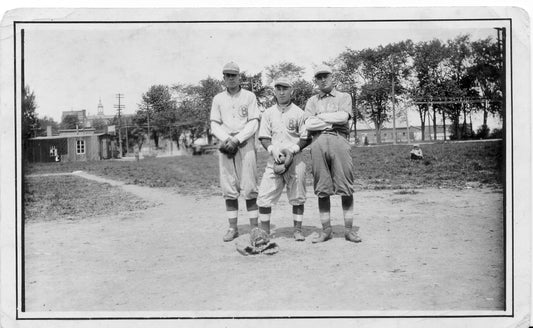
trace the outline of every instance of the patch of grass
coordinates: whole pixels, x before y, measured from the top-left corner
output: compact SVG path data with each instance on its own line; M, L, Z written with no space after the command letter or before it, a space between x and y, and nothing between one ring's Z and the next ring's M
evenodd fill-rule
M46 176L42 177L33 177L25 178L24 185L24 215L26 221L43 221L61 219L82 219L102 215L116 215L121 213L142 210L155 205L123 191L119 187L115 187L105 183L98 183L74 176Z
M410 189L424 187L444 187L463 188L474 182L488 186L501 188L505 178L504 170L503 141L491 141L487 142L469 142L426 144L421 145L424 155L424 161L411 161L409 153L411 146L405 145L389 145L373 147L352 147L357 187L367 189ZM162 157L137 161L108 161L57 163L39 163L26 165L26 174L37 173L68 172L79 170L132 184L156 187L170 187L183 194L220 195L219 180L218 153L200 156ZM258 156L258 182L261 178L268 158L267 152L259 151ZM304 160L307 164L307 183L312 186L310 151L304 150Z
M415 190L402 190L394 192L394 194L404 195L406 194L411 195L418 194L419 192Z

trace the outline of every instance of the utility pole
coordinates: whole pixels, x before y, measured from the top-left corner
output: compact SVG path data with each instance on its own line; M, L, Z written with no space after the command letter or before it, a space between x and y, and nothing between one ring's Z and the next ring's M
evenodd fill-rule
M396 128L396 124L395 105L395 76L394 61L394 57L392 57L392 79L391 77L392 83L392 90L391 99L392 103L393 121L393 144L396 145L397 143Z
M410 130L409 125L408 112L408 108L406 105L405 109L406 113L406 117L407 133L407 143L410 144Z
M150 151L151 149L151 143L150 126L150 120L149 116L150 112L150 104L147 104L147 109L146 107L147 112L147 116L148 134L148 144Z
M122 149L122 145L121 126L121 110L122 110L126 107L123 105L121 105L121 99L124 98L124 95L119 93L115 95L118 101L118 105L114 105L114 108L116 108L118 113L118 120L119 128L118 126L119 142L119 152L121 159L123 155Z

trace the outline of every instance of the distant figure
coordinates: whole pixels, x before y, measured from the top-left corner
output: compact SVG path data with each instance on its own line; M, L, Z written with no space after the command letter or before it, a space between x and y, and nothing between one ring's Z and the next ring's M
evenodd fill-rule
M412 150L410 151L411 159L412 160L419 160L423 159L423 154L421 149L419 145L420 144L414 144Z

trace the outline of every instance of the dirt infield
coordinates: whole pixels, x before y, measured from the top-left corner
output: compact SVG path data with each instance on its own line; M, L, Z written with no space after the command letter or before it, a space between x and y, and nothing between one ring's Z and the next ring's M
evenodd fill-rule
M500 189L420 189L410 192L395 190L362 190L355 193L357 220L363 242L359 244L348 243L343 239L340 199L332 197L332 214L335 238L323 244L312 244L310 235L315 234L320 227L315 197L310 190L304 218L305 242L297 243L292 240L292 222L290 206L283 195L272 215L273 231L281 252L272 256L243 257L235 249L235 242L221 242L227 224L224 214L224 201L219 197L190 197L178 195L164 189L118 184L113 188L121 188L147 200L158 202L162 205L131 214L100 216L78 221L60 220L27 222L25 232L25 303L27 311L245 311L278 310L286 311L367 310L504 310L504 244L503 195ZM236 242L243 242L249 237L244 202L240 200L239 227L241 235Z

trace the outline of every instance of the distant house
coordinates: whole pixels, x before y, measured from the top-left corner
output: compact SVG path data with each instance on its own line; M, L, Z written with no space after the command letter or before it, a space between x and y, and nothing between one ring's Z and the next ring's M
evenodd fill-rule
M357 129L357 138L360 144L364 144L366 136L368 143L373 144L377 143L377 137L375 129ZM384 143L393 142L393 136L394 136L392 128L381 128L381 142ZM397 142L408 142L408 137L407 127L397 127L396 130ZM415 127L410 126L409 129L409 140L414 142L416 130Z
M409 126L409 133L407 127L396 127L396 139L398 143L409 142L407 137L409 134L409 141L422 141L422 130L421 126ZM450 136L455 132L452 125L446 125L446 132L442 125L437 125L436 134L436 139L435 139L433 126L425 126L424 131L424 139L428 141L433 140L450 140ZM363 144L366 136L368 143L373 144L377 143L376 129L357 129L357 138L360 144ZM394 130L388 127L381 129L381 143L392 143L394 140ZM472 126L467 123L467 131L472 132ZM458 128L462 129L462 123Z
M104 108L101 100L100 98L97 109L97 114L95 115L88 115L86 118L86 126L89 127L94 127L96 121L99 121L105 124L103 125L110 125L113 121L115 117L115 115L108 115L104 114Z
M32 138L28 139L25 151L26 160L30 162L53 162L60 161L64 162L73 161L78 161L99 160L112 158L117 149L115 137L104 133L95 134L93 129L82 129L78 130L75 129L71 130L60 130L60 135L56 136L47 136Z
M86 111L84 108L83 110L79 110L63 111L62 114L61 121L63 121L64 120L66 116L76 116L82 127L86 126L87 122L87 118Z

